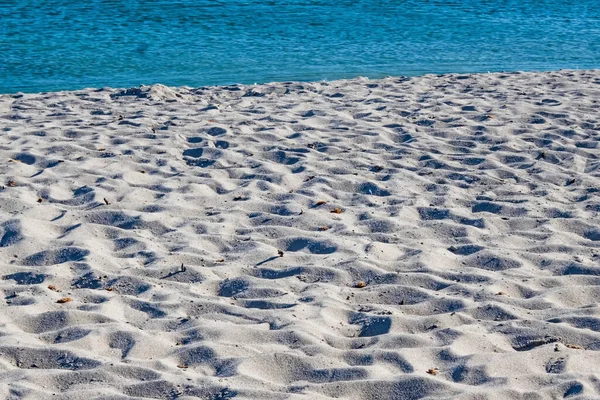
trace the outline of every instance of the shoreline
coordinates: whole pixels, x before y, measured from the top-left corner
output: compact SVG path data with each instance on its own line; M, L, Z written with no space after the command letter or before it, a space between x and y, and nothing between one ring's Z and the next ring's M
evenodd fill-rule
M237 83L195 86L185 85L171 85L158 82L150 84L143 84L131 86L117 86L87 87L79 89L52 90L48 91L28 92L21 91L6 93L0 93L0 96L29 95L48 93L77 92L92 90L124 90L128 88L132 88L147 87L157 85L168 87L174 89L180 88L185 89L201 89L238 86L257 86L281 84L302 83L332 83L342 81L368 80L373 81L388 79L400 78L415 79L425 77L435 77L442 78L454 76L473 76L495 74L541 74L560 73L591 72L600 71L600 67L593 69L572 69L534 70L499 71L477 72L468 72L428 73L413 75L389 75L371 78L371 77L359 75L351 78L344 78L328 80L327 79L317 80L280 80L257 83Z
M0 95L0 164L4 172L0 187L0 261L2 268L0 314L0 396L30 399L153 398L351 399L356 400L451 397L517 399L527 395L548 398L578 394L592 398L600 394L592 367L600 364L600 227L600 70L563 70L559 71L431 75L412 77L198 87L151 86Z

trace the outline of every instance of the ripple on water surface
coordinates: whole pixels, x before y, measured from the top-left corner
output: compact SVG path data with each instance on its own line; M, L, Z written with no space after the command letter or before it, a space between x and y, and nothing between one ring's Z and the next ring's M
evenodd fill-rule
M128 86L156 83L193 86L287 80L313 80L342 78L360 75L372 77L450 72L484 72L490 70L519 70L598 67L600 50L600 2L589 0L575 2L522 0L496 1L425 2L414 0L400 2L365 0L326 2L318 0L289 0L266 2L233 0L221 2L207 0L155 1L125 0L74 2L16 0L1 3L0 49L4 49L0 69L0 93L21 91L32 92L110 86Z

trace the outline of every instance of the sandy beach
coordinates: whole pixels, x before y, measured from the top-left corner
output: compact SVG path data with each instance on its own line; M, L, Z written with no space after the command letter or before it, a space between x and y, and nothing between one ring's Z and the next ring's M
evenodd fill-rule
M537 73L503 73L284 83L196 88L153 86L0 96L0 264L0 399L350 399L354 400L449 399L590 399L600 397L600 71L566 71Z

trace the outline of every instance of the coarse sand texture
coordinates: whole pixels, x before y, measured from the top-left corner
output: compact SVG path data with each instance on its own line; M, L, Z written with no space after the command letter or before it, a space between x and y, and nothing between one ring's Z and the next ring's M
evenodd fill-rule
M345 399L360 400L445 399L591 399L600 397L600 71L559 71L555 72L433 76L194 88L153 86L0 96L0 399L122 400L127 399Z

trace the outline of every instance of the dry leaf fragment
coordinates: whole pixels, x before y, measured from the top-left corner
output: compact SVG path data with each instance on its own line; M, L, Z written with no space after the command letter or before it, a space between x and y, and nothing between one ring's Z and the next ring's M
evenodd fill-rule
M104 289L107 291L113 291L113 288L112 287L108 287Z
M97 151L105 151L105 148L98 148Z
M569 348L574 349L583 350L584 348L582 346L573 344L566 344L565 346Z
M330 211L332 213L336 214L340 214L342 213L342 209L338 207L339 208L336 208Z
M14 187L16 184L14 180L10 180L8 183L9 188L10 187Z
M57 299L57 303L62 304L70 302L73 300L71 297L64 297L62 298L58 300Z
M325 231L329 230L329 227L327 226L321 226L320 229L321 231Z
M178 364L177 367L183 369L187 369L188 367L187 365L183 364Z
M426 371L426 372L431 375L437 375L438 371L439 371L438 368L431 368Z
M56 292L60 292L60 290L54 285L49 285L48 288L49 289Z
M220 259L216 260L217 263L221 263L225 261L224 259Z
M367 285L364 281L360 281L354 286L357 288L363 288L367 286Z
M320 200L318 202L317 200L316 206L320 206L328 203L326 202L328 201Z

